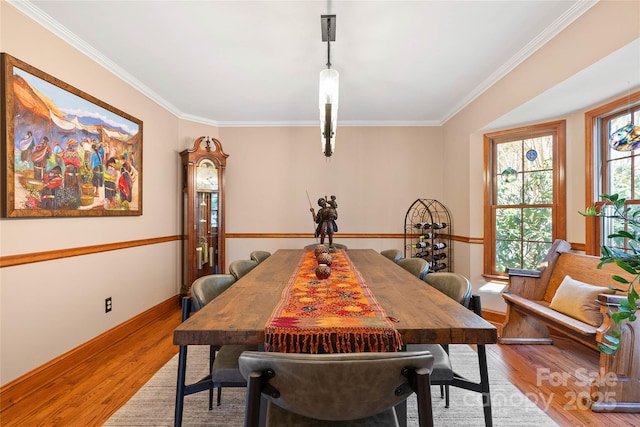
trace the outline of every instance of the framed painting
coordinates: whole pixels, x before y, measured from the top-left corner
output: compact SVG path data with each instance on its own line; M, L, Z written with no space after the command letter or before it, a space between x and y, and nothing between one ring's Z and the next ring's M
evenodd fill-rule
M0 87L2 107L1 175L0 180L2 199L1 213L4 218L90 216L127 216L142 215L142 122L135 118L3 52L1 58L2 74Z

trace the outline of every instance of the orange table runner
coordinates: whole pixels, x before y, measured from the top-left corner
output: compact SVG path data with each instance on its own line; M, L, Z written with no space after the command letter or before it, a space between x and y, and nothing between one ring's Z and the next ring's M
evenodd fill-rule
M349 258L346 251L340 250L332 254L331 276L323 281L316 278L315 271L317 264L313 250L306 250L283 292L282 298L275 308L265 329L265 347L267 351L314 353L322 352L329 353L361 352L366 351L398 351L402 345L401 337Z

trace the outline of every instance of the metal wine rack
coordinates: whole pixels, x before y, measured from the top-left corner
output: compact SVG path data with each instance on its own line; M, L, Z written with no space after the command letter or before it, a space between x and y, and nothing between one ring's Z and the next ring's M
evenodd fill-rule
M451 240L453 225L451 216L447 208L437 200L429 199L417 199L409 208L405 216L404 249L404 257L422 257L429 263L429 272L444 271L453 271L453 249Z

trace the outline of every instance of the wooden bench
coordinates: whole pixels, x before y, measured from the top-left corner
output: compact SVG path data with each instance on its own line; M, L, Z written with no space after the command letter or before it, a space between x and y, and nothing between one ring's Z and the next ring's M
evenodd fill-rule
M509 285L503 294L507 307L506 317L499 342L503 344L552 344L549 332L550 327L562 334L593 349L597 349L598 343L596 338L602 326L593 326L552 309L549 305L562 281L568 275L577 280L593 285L602 286L604 290L611 286L622 286L610 277L614 274L632 279L622 270L614 264L608 264L599 269L600 258L571 252L570 244L563 240L556 240L538 269L528 270L508 269Z
M623 286L610 277L615 274L631 280L631 276L614 264L608 264L599 269L600 258L571 252L570 243L557 239L537 270L519 270L509 269L509 286L503 294L507 307L506 317L499 340L500 344L552 344L549 328L591 348L596 350L606 334L610 334L612 328L619 329L621 334L620 348L613 356L600 352L599 370L591 385L590 398L585 403L595 412L640 412L640 318L632 323L626 322L616 327L610 315L616 311L624 295L599 294L596 299L603 317L601 325L593 326L549 308L551 301L562 281L568 275L577 280L605 288L612 286L619 288Z

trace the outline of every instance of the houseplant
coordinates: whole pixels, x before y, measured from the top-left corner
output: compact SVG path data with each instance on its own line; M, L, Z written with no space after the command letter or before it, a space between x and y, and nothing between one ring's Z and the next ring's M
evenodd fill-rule
M609 195L600 195L606 204L599 210L594 206L588 208L582 215L587 216L594 216L613 219L618 224L622 224L621 228L608 236L610 238L626 239L628 249L621 249L616 247L603 245L601 249L602 253L599 268L608 263L613 263L634 277L631 281L617 275L613 275L612 279L621 284L620 288L611 288L628 294L626 299L621 299L619 309L611 316L614 322L618 326L625 320L632 322L636 320L640 297L636 288L640 275L640 209L633 209L626 204L626 199L621 197L617 194ZM614 354L620 347L620 332L615 329L605 336L603 341L599 347L600 351L607 354Z

